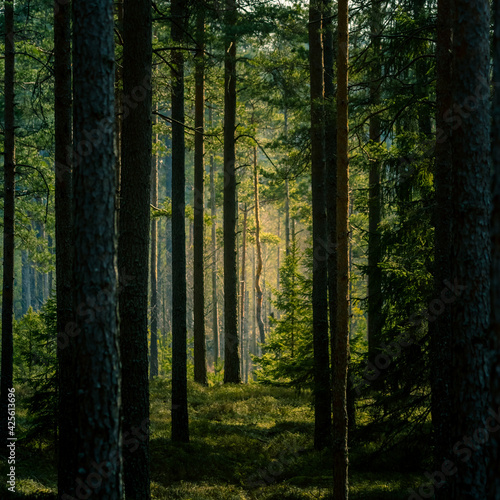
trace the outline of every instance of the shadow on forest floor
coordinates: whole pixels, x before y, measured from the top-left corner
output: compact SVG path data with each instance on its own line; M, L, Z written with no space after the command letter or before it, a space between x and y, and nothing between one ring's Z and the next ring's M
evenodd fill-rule
M314 416L310 402L311 394L306 391L299 393L291 389L254 385L202 387L191 382L189 388L190 444L173 444L170 440L170 381L156 379L151 385L151 440L150 445L152 498L160 500L240 500L252 499L279 500L331 499L331 474L329 451L314 452L312 439ZM367 453L375 444L361 446L354 447L350 475L350 499L355 500L396 500L408 498L408 489L422 481L423 476L418 467L413 471L401 472L396 452L393 465L387 456L383 467L366 465ZM23 443L18 441L17 487L18 494L9 497L47 500L55 497L56 475L52 447L45 445L23 449ZM0 498L8 498L5 483L0 485ZM2 463L0 473L5 477L6 465ZM361 470L356 463L363 464Z

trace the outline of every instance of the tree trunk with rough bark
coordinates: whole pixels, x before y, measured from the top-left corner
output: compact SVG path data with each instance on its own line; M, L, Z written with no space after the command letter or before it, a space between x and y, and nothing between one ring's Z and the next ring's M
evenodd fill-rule
M181 48L184 40L186 21L186 13L183 2L179 0L173 0L171 6L172 25L171 29L172 39L176 48L172 52L172 210L172 289L176 292L172 293L172 440L176 442L189 442L189 430L187 396L187 354L186 350L187 336L186 316L187 312L186 277L186 245L185 222L185 148L184 125L185 118L184 105L184 56Z
M452 177L451 123L445 119L447 111L452 108L451 84L452 80L452 16L453 0L438 0L438 7L436 57L437 71L436 94L437 103L436 116L436 139L434 183L435 189L435 198L434 221L435 226L434 247L434 298L440 298L445 286L445 281L451 279L452 213L452 192L451 187ZM452 331L450 306L446 304L441 314L436 316L435 320L429 323L431 372L431 405L434 441L434 464L438 471L444 462L451 457L454 440L449 424L452 417L451 409L449 369L452 363L450 349ZM442 500L451 500L449 481L435 491L436 498Z
M259 186L259 178L257 160L257 150L254 145L253 152L254 182L255 225L256 257L255 286L255 299L256 303L255 312L258 329L259 331L260 342L264 347L265 341L265 335L264 324L262 318L262 313L263 293L260 282L262 276L263 264L261 239L260 238L260 209Z
M450 375L452 399L452 416L449 425L455 442L465 436L473 436L477 430L484 427L484 419L488 416L489 402L489 372L491 356L487 334L489 325L490 305L490 211L491 207L490 164L489 61L490 54L489 39L490 20L488 0L480 0L471 3L467 0L455 0L453 27L452 102L458 106L468 106L472 95L476 99L474 112L460 114L460 127L453 130L452 139L453 162L452 167L452 190L453 228L451 261L452 277L451 282L456 299L451 306L453 336L451 344L452 364ZM472 452L469 460L456 460L457 469L452 486L452 498L486 498L487 448L483 446Z
M216 202L215 179L215 163L213 153L210 156L210 206L212 223L211 230L212 269L211 273L212 283L212 326L214 349L214 367L215 371L219 360L219 342L218 319L217 279L217 252L216 229ZM209 106L209 117L210 127L212 127L212 108Z
M15 204L15 131L14 112L15 104L14 73L15 69L14 22L14 1L5 0L4 5L5 68L4 83L4 98L5 102L4 117L4 189L3 254L2 314L2 340L0 406L0 442L2 446L7 443L8 433L7 425L8 419L8 399L9 391L13 386L13 310L14 288L14 232Z
M239 348L237 310L237 270L236 247L237 212L236 195L235 142L236 116L236 35L234 31L236 23L236 0L226 0L225 29L225 80L224 87L225 91L224 104L224 286L225 360L224 383L240 383L240 375Z
M204 127L205 97L205 39L205 17L203 3L199 2L196 18L196 35L197 51L195 59L195 131L194 174L194 220L193 237L194 255L193 270L194 274L193 293L194 337L194 381L207 386L206 346L205 333L204 255Z
M159 319L158 279L159 258L158 243L159 224L157 218L152 218L151 223L150 258L150 285L151 289L150 298L150 309L151 313L150 330L150 380L158 376L158 341ZM155 150L152 160L151 183L151 204L156 207L158 206L158 154ZM153 118L153 124L157 124L157 115L155 114ZM158 145L158 134L155 134L155 145Z
M74 161L73 189L74 225L73 306L75 313L75 350L77 354L75 370L78 414L77 442L72 454L76 468L72 477L84 494L98 500L118 500L122 499L120 395L121 378L118 338L115 218L114 83L113 2L108 0L90 3L86 0L73 0L73 35ZM106 474L98 484L94 479L100 468L106 468ZM91 314L84 317L77 313L83 304ZM89 138L99 137L98 148Z
M55 187L56 275L57 327L58 339L57 344L59 397L58 406L58 496L74 495L75 483L73 473L75 467L73 451L76 445L76 435L75 431L77 416L75 381L73 374L75 359L75 339L69 335L68 325L73 321L72 294L73 237L72 204L72 161L70 152L72 148L72 133L71 38L71 5L67 2L56 0L54 4L54 70L55 80L54 84L55 136Z
M323 38L323 3L317 0L311 0L309 7L309 43L311 142L311 162L313 237L313 283L312 300L313 322L314 372L314 396L315 420L314 445L316 449L322 449L331 442L331 404L328 321L328 265L329 247L327 243L327 223L325 186L326 180L325 148L324 133L325 129L324 112L324 61Z
M146 0L124 0L123 37L123 94L124 98L121 145L121 173L118 254L118 266L120 285L119 303L120 321L120 350L122 366L123 435L135 429L141 429L140 437L131 445L125 438L123 451L125 495L129 498L150 498L149 469L149 416L148 353L148 258L150 229L152 121L152 90L151 86L152 66L152 19L150 2ZM129 99L133 104L126 104Z
M337 291L338 303L336 332L332 358L333 376L333 489L334 499L343 500L348 499L348 431L347 400L346 396L349 353L349 221L348 217L349 207L349 171L348 138L349 129L348 118L348 45L349 41L348 20L348 0L340 0L338 6L337 93L337 159L338 165L337 186L338 206L337 204L338 272Z
M368 351L370 357L378 354L377 349L380 345L381 341L382 315L382 298L381 281L382 277L380 265L381 259L381 242L379 226L381 218L380 162L376 159L370 159L369 176L369 221L368 244ZM381 7L380 0L372 0L371 11L371 38L373 62L371 67L370 100L374 107L380 104L381 69L380 38L381 24ZM381 140L380 125L380 116L376 114L370 118L369 132L372 143L380 144Z

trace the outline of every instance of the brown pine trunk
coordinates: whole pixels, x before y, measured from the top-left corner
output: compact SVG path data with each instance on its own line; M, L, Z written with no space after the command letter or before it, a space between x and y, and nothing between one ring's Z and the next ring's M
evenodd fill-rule
M445 118L447 111L452 108L451 84L452 80L452 20L453 0L438 0L438 7L436 57L437 71L436 94L437 103L436 116L436 151L434 182L435 190L435 204L434 217L435 223L434 296L439 298L445 286L444 282L451 279L452 211L452 194L451 187L452 177L451 125ZM431 402L434 442L434 465L439 468L451 456L455 437L452 433L449 424L452 418L450 394L449 371L452 362L450 351L452 326L451 325L451 309L447 305L433 322L429 322L431 371ZM449 481L434 492L437 500L451 500Z
M189 442L189 430L187 396L187 357L186 350L187 334L186 315L187 311L186 280L186 245L185 222L185 151L184 122L185 118L184 109L184 59L183 50L172 50L172 208L172 291L172 374L172 441L177 442ZM173 0L171 5L172 25L171 29L172 39L176 47L180 47L184 39L184 32L187 20L183 2L179 0Z
M378 161L371 159L369 173L369 223L368 246L368 348L369 356L375 356L381 341L382 298L381 281L381 243L379 227L381 216L380 183L380 165ZM380 0L372 0L371 13L371 38L373 58L370 87L370 100L373 106L378 106L380 102L381 68L380 50L381 10ZM378 144L381 140L379 115L375 115L370 118L370 140Z
M235 142L236 116L236 36L234 32L236 21L236 0L226 0L225 69L224 127L224 295L225 343L224 347L225 357L224 383L240 383L240 372L237 309L237 292L236 223L237 212L236 195Z
M337 294L338 301L337 324L332 360L333 374L333 490L335 500L344 500L348 498L348 425L346 393L349 352L349 225L348 217L349 201L348 113L348 0L340 0L338 6L337 93L337 160L338 164L337 187L338 203L337 207L338 269Z
M193 270L194 274L193 299L194 329L194 381L207 386L206 348L205 333L205 307L204 284L204 147L204 114L205 108L204 57L205 43L204 39L205 25L204 7L201 2L198 8L196 21L197 25L196 30L197 52L195 60L195 124L194 185L194 222L193 235L194 255Z
M14 275L14 228L15 206L15 134L14 111L15 104L14 81L15 58L14 35L14 6L13 1L7 0L4 4L5 63L4 90L5 107L4 112L4 184L3 259L2 312L2 340L0 406L0 442L2 446L7 443L8 433L7 425L8 419L8 399L9 391L13 386L13 309Z
M256 318L259 331L260 341L263 347L265 343L265 332L262 317L263 293L260 282L262 275L263 266L262 247L260 237L260 215L259 182L257 159L257 150L255 145L253 151L254 183L255 224L255 234L257 257L255 277L256 307Z
M121 59L115 62L115 128L116 126L115 137L116 165L116 197L115 201L116 211L116 222L118 227L119 225L120 191L121 177L121 147L123 116L123 74L123 54ZM123 0L118 0L115 2L116 8L116 24L115 28L118 34L119 40L123 41Z
M31 297L30 276L30 272L29 255L27 250L23 250L22 253L22 315L26 314L31 304Z
M122 130L122 145L118 255L118 271L121 285L119 299L120 325L120 350L122 366L123 433L131 433L133 429L142 429L141 437L133 445L125 443L123 450L125 493L127 497L146 499L150 497L149 471L149 447L148 326L148 262L150 229L152 121L151 117L152 105L151 75L152 69L152 27L151 4L146 0L124 0L123 39L123 90L124 102Z
M76 468L72 477L81 494L97 499L118 500L122 498L120 396L121 375L118 337L116 261L115 208L114 101L114 69L112 63L114 56L113 29L113 4L112 0L90 3L85 0L73 0L73 34L74 160L73 190L74 198L74 227L73 306L75 313L75 350L77 354L75 370L78 414L77 443L73 450L73 457ZM89 131L98 131L99 147L90 147ZM105 471L99 484L93 479L100 469ZM82 316L77 311L81 309L83 303L89 312Z
M210 204L212 224L211 231L212 265L212 326L214 349L214 367L215 371L219 360L219 343L218 320L217 278L217 253L216 230L216 202L215 179L215 164L213 154L210 154ZM209 107L209 117L210 127L212 127L212 107Z
M158 218L151 219L150 266L150 285L151 289L150 298L150 306L151 316L150 329L151 333L150 348L150 378L158 377L158 341L159 319L158 282L158 263L159 259L158 250ZM151 186L151 204L156 207L158 204L158 154L156 151L152 159ZM153 124L157 124L157 115L153 115ZM155 134L155 144L158 144L158 134Z
M286 256L288 256L290 252L290 205L289 182L288 177L285 181L285 188L286 192L285 199L285 238Z
M246 340L247 336L245 319L246 273L245 274L246 266L246 247L247 225L247 220L248 212L246 202L243 209L244 218L243 216L242 242L241 253L241 267L240 290L240 327L241 349L241 366L244 382L245 380L244 374L245 372L245 360L248 353L245 347L249 346Z
M64 495L73 495L75 486L73 472L76 467L73 453L77 437L74 431L77 419L75 385L73 374L75 359L75 342L65 329L73 320L72 297L73 235L72 216L72 164L70 152L72 148L71 81L71 5L67 2L56 0L54 4L54 62L55 86L54 90L55 104L55 172L56 252L56 276L57 324L58 340L57 344L59 396L58 417L59 434L58 449L58 494L60 498Z
M452 326L452 369L448 376L451 384L452 404L451 420L448 422L455 442L465 436L478 435L477 430L483 428L489 409L489 376L491 354L487 336L490 310L490 234L489 230L491 205L490 166L489 59L490 55L489 40L490 17L488 0L480 0L472 3L466 0L455 0L455 14L453 22L452 103L458 106L468 106L471 96L475 96L474 112L460 114L461 126L453 130L451 147L453 152L452 173L452 192L453 226L451 266L455 300L451 303ZM457 471L452 487L452 498L485 498L488 456L487 447L483 446L474 450L468 460L456 460Z
M493 119L492 124L492 156L493 178L493 210L491 224L492 261L491 272L491 342L493 348L492 385L491 391L492 395L492 407L495 412L500 406L500 93L497 85L494 92L492 112ZM490 435L491 449L491 461L488 470L488 484L487 499L492 500L500 499L500 437L498 433L493 431ZM497 28L494 32L493 41L493 82L500 82L500 32ZM494 9L494 26L500 26L500 5L496 1Z
M327 228L325 184L326 180L324 138L325 125L324 118L324 78L323 21L322 2L311 0L309 8L309 40L311 137L311 164L313 239L313 285L312 298L313 320L315 422L314 447L322 450L331 441L331 397L330 382L328 320L328 302L327 293L328 287L327 262L330 249L327 243Z

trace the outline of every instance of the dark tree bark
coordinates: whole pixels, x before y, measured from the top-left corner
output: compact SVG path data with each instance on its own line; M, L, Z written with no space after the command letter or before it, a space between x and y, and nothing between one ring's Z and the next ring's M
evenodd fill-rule
M151 332L150 349L150 378L158 377L158 347L159 311L158 288L158 270L159 266L158 243L158 219L154 217L151 221L150 262L150 285L151 289L150 298L150 305L151 317L150 328ZM151 186L151 204L156 207L158 204L158 154L156 151L152 159ZM154 115L153 120L155 125L157 121L157 115ZM158 133L155 136L155 143L158 144Z
M193 237L194 255L193 270L194 274L193 291L194 337L194 381L207 386L206 348L205 331L205 306L204 283L204 145L205 77L204 73L205 43L204 39L205 27L204 5L199 1L196 22L196 34L197 50L195 62L195 127L194 188L194 220Z
M94 499L118 500L122 498L121 465L120 387L121 383L119 347L117 337L117 288L115 262L115 218L114 89L113 1L107 0L90 3L86 0L73 0L73 32L74 164L73 186L74 200L74 226L73 307L75 312L85 306L89 312L83 316L76 314L75 349L77 353L75 371L78 414L77 442L73 451L76 468L73 477L77 486ZM100 467L107 471L100 482L93 480Z
M14 113L15 101L14 76L15 64L14 19L14 6L13 1L5 0L4 5L4 26L5 54L4 97L5 101L4 116L4 188L3 253L2 317L2 341L0 399L0 443L4 446L8 438L8 399L9 391L13 386L13 304L14 282L14 234L15 200L15 132Z
M185 163L184 110L184 56L182 50L174 49L172 53L172 206L172 287L175 291L172 295L172 334L173 338L172 349L172 441L177 442L189 442L189 431L187 397L187 364L186 343L187 337L186 314L186 256L185 213ZM173 0L171 6L172 26L171 31L173 40L176 47L180 47L184 39L184 29L186 22L184 4L181 0Z
M255 315L259 332L260 342L264 347L265 341L265 335L264 324L262 318L263 293L260 282L262 276L263 264L261 239L260 238L260 208L259 185L259 178L257 160L257 150L255 145L253 151L254 183L255 224L256 258L255 283L255 299L256 303L255 310Z
M452 430L455 442L465 436L473 435L479 429L484 427L484 419L488 416L489 370L491 357L487 343L490 307L490 210L491 204L489 156L490 148L489 82L489 1L481 0L472 3L466 0L455 0L455 10L453 18L453 59L452 100L454 105L468 107L472 95L476 98L474 112L460 114L460 127L453 130L452 139L453 162L452 167L452 187L453 227L451 264L452 268L452 285L457 298L452 304L452 369L449 376L452 386L452 417L448 424ZM473 452L468 460L456 460L457 471L452 489L452 498L485 498L487 452L484 446Z
M245 203L243 210L243 215L242 242L241 251L240 298L240 327L241 349L241 368L243 381L245 381L245 358L248 354L246 347L248 347L248 343L246 340L246 323L245 314L246 310L245 306L246 288L246 266L247 234L247 223L248 213L247 204Z
M216 202L215 179L215 164L213 154L210 154L210 204L212 223L211 233L212 257L212 325L214 349L214 366L216 367L219 360L219 343L218 320L217 278L217 253L216 230ZM210 106L209 111L209 116L210 126L212 126L212 109Z
M327 294L328 286L327 263L330 249L327 243L327 225L325 188L326 178L326 169L324 151L324 57L322 29L323 31L323 4L317 0L311 0L309 8L309 44L311 120L312 201L313 223L313 288L312 297L313 319L314 373L315 422L314 445L316 449L323 449L331 440L331 397L330 382L328 320L328 303Z
M333 352L337 318L337 252L336 248L337 238L336 228L337 194L337 133L334 80L334 56L333 23L330 19L332 15L332 0L325 0L324 5L325 14L324 39L324 64L325 100L325 148L326 170L326 185L328 194L326 198L327 218L327 224L328 258L327 262L328 270L328 295L329 315L331 338L330 337L331 347Z
M34 263L33 263L30 258L29 264L30 264L29 272L30 286L31 306L34 311L37 309L36 290L36 274L35 267Z
M452 24L453 0L438 0L438 7L436 57L437 71L436 94L437 103L436 116L436 125L437 135L436 139L434 184L435 188L435 199L434 220L435 226L434 249L434 297L440 297L445 285L445 280L450 280L452 275L451 262L452 236L452 192L451 188L452 176L451 122L445 120L446 112L452 108L451 84L452 80ZM449 424L452 419L452 410L450 396L450 383L449 368L452 364L450 349L452 332L451 317L451 310L448 305L433 322L429 322L432 396L431 402L434 442L434 462L439 471L444 461L452 456L453 437ZM449 482L435 491L436 498L443 500L451 500Z
M348 499L348 425L346 393L349 352L349 222L348 218L349 204L348 109L348 45L349 41L348 20L348 0L340 0L338 6L337 93L337 160L338 164L337 187L338 203L337 207L338 271L337 292L338 302L336 333L332 356L333 376L333 468L334 498L340 500Z
M492 113L492 156L493 178L493 207L491 225L492 258L491 271L491 341L494 354L493 358L491 378L492 408L496 411L500 406L500 92L497 85L494 91ZM491 461L488 470L488 484L487 499L492 500L500 499L500 437L498 433L493 431L490 435L491 445ZM498 29L500 25L500 5L497 0L494 4L494 24L497 28L493 36L493 82L500 82L500 33Z
M26 314L26 313L31 305L31 297L30 274L30 268L29 255L27 250L23 250L22 253L22 315Z
M224 68L225 80L224 87L225 91L224 100L224 306L225 340L224 350L225 360L224 383L240 383L239 343L238 334L237 301L237 292L236 225L237 212L236 193L235 146L236 112L236 36L234 32L236 20L236 0L226 0L225 31L225 61Z
M116 195L115 199L116 213L116 222L118 228L119 226L120 193L121 177L121 148L123 116L124 111L123 106L123 56L122 59L115 61L115 119L116 123L115 136L116 166ZM124 0L115 0L116 12L116 23L115 27L117 34L117 38L123 46L123 34Z
M368 351L370 357L376 355L381 342L382 316L382 277L380 265L382 256L381 251L381 241L379 228L381 217L380 164L377 159L370 159L369 176L369 222L368 245ZM370 100L374 107L380 104L381 67L380 38L382 16L381 11L381 0L372 0L371 11L371 32L372 54L373 59L371 67ZM381 140L380 125L380 116L376 114L370 118L370 139L373 143L380 144Z
M59 397L58 416L59 435L58 448L58 494L60 498L65 494L74 495L75 482L73 472L76 466L73 453L77 437L75 431L77 419L75 395L75 380L73 374L75 363L75 341L69 329L73 319L72 298L73 235L72 216L72 159L70 153L72 149L72 121L71 50L71 6L69 2L58 0L54 1L54 67L55 81L54 85L55 135L55 205L56 221L55 228L56 236L57 324L58 340L57 344Z
M149 398L148 375L148 256L149 246L152 130L151 105L152 26L151 3L146 0L124 0L123 37L123 94L124 98L121 149L122 147L118 252L118 268L121 287L119 298L120 326L120 350L122 365L123 433L131 433L133 429L141 429L141 435L133 445L125 445L123 450L124 466L124 483L126 497L132 499L146 499L150 497L149 464Z
M290 197L289 184L289 180L287 177L285 180L285 246L286 256L290 255Z

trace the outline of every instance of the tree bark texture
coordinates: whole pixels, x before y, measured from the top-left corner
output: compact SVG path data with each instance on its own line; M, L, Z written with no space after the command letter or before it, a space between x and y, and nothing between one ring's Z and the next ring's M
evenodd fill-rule
M90 3L86 0L73 0L73 25L74 171L73 179L74 213L73 309L75 313L76 389L78 414L77 443L73 451L76 467L73 478L78 486L94 499L118 500L122 498L120 400L121 379L117 324L117 297L115 217L114 89L113 2L108 0ZM100 474L98 469L105 470L107 474ZM100 480L94 480L96 473Z
M179 0L174 0L171 7L172 23L171 33L176 49L172 51L172 204L172 289L176 291L172 295L172 441L177 442L189 442L189 431L187 397L187 356L186 349L187 333L186 316L187 312L186 279L185 189L185 148L184 125L185 116L184 111L184 58L183 51L179 50L184 40L186 20L186 14L183 2Z
M337 207L338 269L337 294L338 300L337 327L332 356L333 378L333 489L335 499L343 500L348 498L348 423L346 394L349 353L349 192L348 119L348 45L349 41L348 20L348 0L340 0L338 6L337 91L337 160L338 164L337 187L338 203Z
M199 2L196 21L196 33L197 51L195 59L195 134L194 183L194 220L193 237L194 255L193 270L194 274L193 295L194 333L194 380L203 385L207 384L205 325L204 262L204 139L205 81L204 69L205 51L204 35L205 31L205 17L203 4Z
M452 73L457 76L452 79L452 105L463 107L470 105L471 95L476 98L473 112L460 114L460 125L453 130L452 139L453 162L452 167L452 205L453 209L452 264L452 284L456 298L452 303L452 368L450 374L453 410L449 425L454 435L453 442L476 432L483 424L488 415L488 403L490 354L487 339L490 305L490 208L491 204L489 155L490 151L490 125L488 81L489 71L489 1L483 0L471 3L466 0L455 0L453 32L453 54ZM459 460L455 463L458 470L452 486L452 498L485 498L487 450L483 447L472 453L469 461Z
M54 68L55 80L54 84L55 134L55 188L56 236L57 326L58 340L57 345L59 394L58 421L59 428L58 451L58 494L61 498L64 494L73 495L75 486L73 472L75 468L73 451L76 445L76 435L75 431L77 418L76 407L75 380L73 374L75 359L75 340L69 333L73 318L72 299L73 233L72 208L72 121L71 48L71 4L57 0L54 3Z
M224 101L224 242L224 286L225 360L224 383L240 383L239 343L238 334L237 301L238 290L237 283L236 234L237 226L236 222L237 214L236 191L235 146L236 112L236 36L234 32L236 20L236 5L235 0L226 0L225 31L225 39L224 88L225 92Z
M314 373L315 423L314 445L316 449L321 449L328 445L331 439L331 403L328 322L328 300L327 296L328 284L328 259L330 250L327 240L326 193L325 191L326 173L324 139L324 74L323 25L323 4L317 0L311 0L309 8L309 44L311 120L312 202L313 224L313 288L312 297L313 319Z

